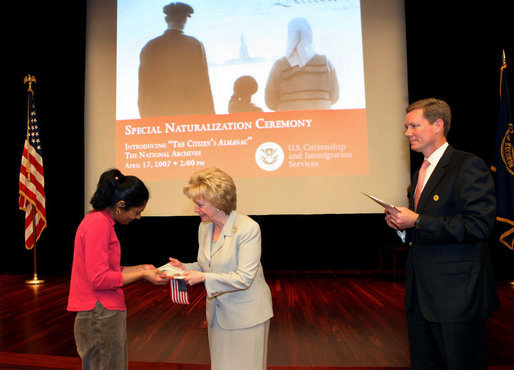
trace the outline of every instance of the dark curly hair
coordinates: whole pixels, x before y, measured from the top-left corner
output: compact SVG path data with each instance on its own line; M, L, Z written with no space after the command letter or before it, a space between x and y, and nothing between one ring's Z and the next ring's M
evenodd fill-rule
M95 192L90 201L91 204L95 210L99 210L111 207L121 200L125 201L125 207L128 208L138 207L143 205L149 200L149 191L143 182L135 176L125 176L117 169L111 169L106 171L101 175Z

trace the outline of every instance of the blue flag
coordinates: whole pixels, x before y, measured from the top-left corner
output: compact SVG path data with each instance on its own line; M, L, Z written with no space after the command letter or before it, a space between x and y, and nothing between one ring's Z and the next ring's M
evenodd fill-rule
M491 168L495 174L495 180L497 204L497 219L500 231L499 242L514 251L514 132L510 108L510 103L506 76L507 70L507 64L504 54L500 75L500 105L497 123L495 154Z

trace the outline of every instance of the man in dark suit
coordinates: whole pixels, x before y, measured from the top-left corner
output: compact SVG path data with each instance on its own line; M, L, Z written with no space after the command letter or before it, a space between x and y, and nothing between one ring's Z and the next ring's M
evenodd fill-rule
M399 212L386 212L386 223L400 233L405 232L406 242L411 246L406 267L406 293L405 300L411 355L412 369L486 369L486 320L499 305L487 243L495 220L496 206L493 182L487 165L475 155L457 150L448 145L446 138L451 122L451 112L449 106L443 101L435 99L423 99L408 106L405 124L406 134L412 150L424 154L424 164L413 176L408 208L398 206Z
M214 107L204 47L202 43L196 39L183 33L187 20L193 12L193 8L186 4L177 2L166 5L163 9L168 27L164 34L149 41L143 48L140 55L138 104L141 117L152 117L176 115L205 114L214 113Z

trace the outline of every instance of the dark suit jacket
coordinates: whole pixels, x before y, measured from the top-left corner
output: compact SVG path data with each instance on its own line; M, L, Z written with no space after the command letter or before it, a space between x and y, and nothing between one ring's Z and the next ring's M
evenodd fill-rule
M420 198L417 211L420 215L419 228L408 229L407 239L411 247L407 261L406 274L406 310L410 306L414 280L416 285L421 311L426 320L437 322L466 322L485 319L490 316L491 312L499 307L499 303L487 243L495 220L496 206L493 182L488 167L480 158L472 154L456 150L449 146L443 155L424 188ZM412 178L413 190L417 182L418 172ZM413 209L413 198L414 194L410 194L409 208Z

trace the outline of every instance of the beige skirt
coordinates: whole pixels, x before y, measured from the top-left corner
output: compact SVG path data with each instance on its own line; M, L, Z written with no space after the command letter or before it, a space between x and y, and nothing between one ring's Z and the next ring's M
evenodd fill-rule
M267 368L268 339L270 320L256 326L248 328L232 330L222 329L215 318L213 325L208 327L208 335L212 370L261 370Z

